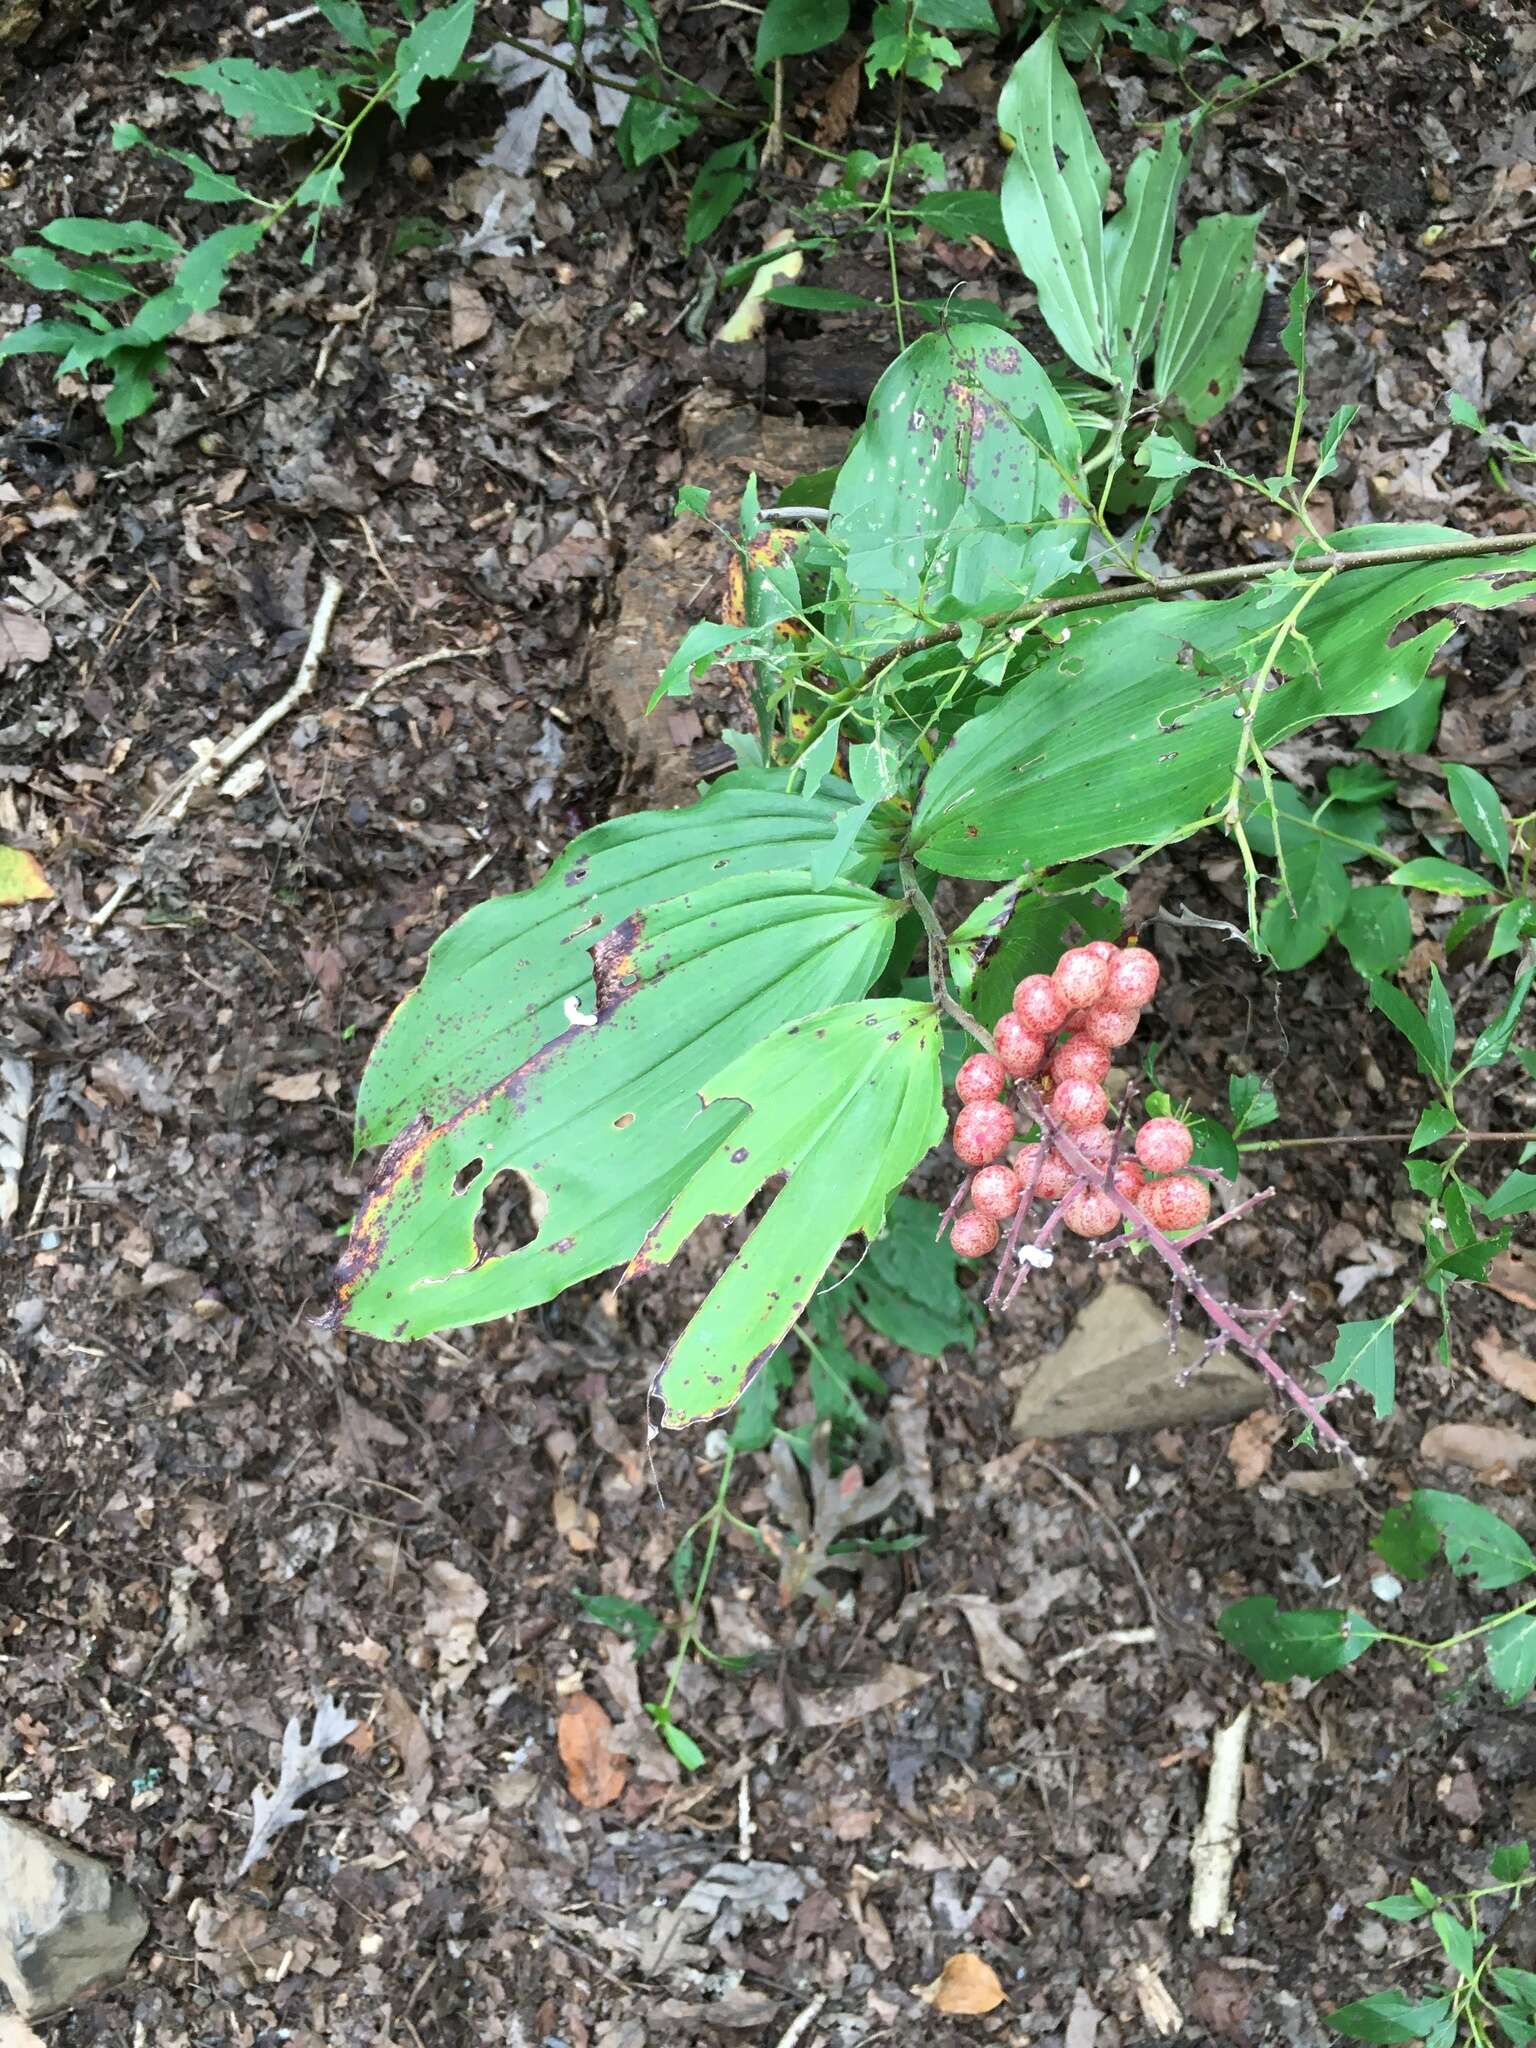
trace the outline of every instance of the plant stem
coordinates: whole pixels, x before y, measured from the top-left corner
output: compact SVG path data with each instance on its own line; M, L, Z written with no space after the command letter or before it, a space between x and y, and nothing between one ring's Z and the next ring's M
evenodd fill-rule
M1415 1134L1411 1129L1371 1134L1343 1134L1276 1139L1265 1141L1238 1141L1239 1153L1356 1145L1399 1144L1410 1142ZM1454 1138L1458 1145L1484 1144L1536 1143L1536 1131L1495 1131L1473 1132L1455 1131L1429 1142L1437 1144Z
M647 86L596 71L590 67L562 59L546 46L510 35L501 39L508 46L579 81L586 80L633 98L641 99L687 113L699 113L701 109L690 106L675 96L653 90ZM761 120L761 113L720 98L702 87L695 87L710 103L713 111L755 124Z
M678 1643L659 1708L662 1714L668 1713L688 1654L698 1636L698 1616L711 1574L726 1511L725 1502L736 1454L734 1447L728 1444L723 1461L715 1501L701 1521L709 1522L709 1533L705 1551L685 1615L680 1626Z

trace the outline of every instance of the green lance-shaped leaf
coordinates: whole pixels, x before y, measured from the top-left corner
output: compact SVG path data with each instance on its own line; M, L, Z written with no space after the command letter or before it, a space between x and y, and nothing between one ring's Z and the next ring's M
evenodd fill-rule
M733 1120L725 1107L701 1115L696 1093L714 1074L783 1023L867 989L889 952L900 903L847 883L815 891L804 873L737 875L632 914L592 944L591 1010L573 1011L563 1030L440 1121L424 1110L387 1147L338 1265L328 1323L399 1340L510 1314L632 1256L655 1219ZM477 1249L474 1222L489 1188L504 1170L526 1182L539 1226L533 1241L499 1256Z
M182 245L168 233L148 223L134 220L117 222L87 217L72 216L48 222L40 231L43 240L78 255L115 257L123 265L156 260L175 260L184 253Z
M1446 1558L1456 1576L1469 1577L1481 1591L1498 1591L1536 1574L1536 1555L1522 1536L1494 1513L1459 1495L1435 1489L1417 1489L1406 1504L1389 1510L1373 1546L1403 1577L1422 1578L1428 1561L1443 1544Z
M444 79L453 74L462 60L474 22L475 0L453 0L453 4L426 12L400 44L394 59L398 79L389 97L403 123L416 106L423 84L430 79Z
M1109 346L1118 378L1129 385L1152 345L1168 280L1178 199L1187 168L1177 120L1165 123L1160 148L1139 151L1125 177L1125 203L1103 228L1110 311Z
M1199 222L1180 243L1179 260L1168 286L1153 370L1153 388L1163 404L1172 401L1190 424L1204 424L1227 403L1236 388L1263 297L1264 280L1254 261L1254 243L1260 215L1212 215Z
M127 150L142 146L149 148L153 154L178 164L190 174L184 196L215 204L246 204L265 206L266 202L246 190L226 174L218 170L195 152L159 146L136 123L122 122L114 125L111 144L115 150Z
M963 730L930 770L914 822L913 848L927 865L945 873L997 879L1126 844L1152 844L1186 830L1230 788L1236 751L1235 711L1277 625L1277 591L1262 585L1223 601L1131 604L1073 615L1065 643ZM1535 546L1512 556L1387 565L1341 573L1315 595L1302 617L1306 649L1290 648L1257 707L1253 733L1261 746L1272 745L1324 717L1369 715L1412 694L1454 624L1447 618L1392 646L1391 632L1415 612L1452 605L1490 608L1518 601L1536 592ZM1363 527L1329 538L1339 551L1455 540L1445 528Z
M1003 177L1002 213L1015 258L1036 288L1041 316L1066 354L1084 371L1109 382L1115 371L1106 338L1111 328L1111 301L1102 218L1110 171L1093 135L1075 85L1060 56L1054 25L1017 61L999 98L998 124L1015 144Z
M828 534L847 549L846 578L855 601L852 628L873 655L882 640L902 639L913 631L912 610L947 597L971 607L1030 594L1018 581L1034 526L1070 518L1075 502L1067 483L1080 459L1081 442L1059 394L1025 347L993 328L969 324L921 337L884 373L871 397L866 423L837 478Z
M738 1216L771 1178L786 1175L783 1187L663 1363L652 1386L661 1426L678 1427L722 1412L733 1404L802 1314L841 1244L856 1231L871 1239L882 1229L890 1197L943 1132L939 1020L932 1005L897 1000L845 1003L785 1025L714 1076L699 1093L716 1135L714 1147L647 1236L626 1277L667 1264L706 1218Z
M1519 1704L1536 1686L1536 1614L1516 1612L1501 1622L1482 1639L1489 1675L1504 1698L1510 1705Z
M1350 1664L1380 1639L1380 1632L1361 1614L1337 1610L1300 1610L1283 1613L1272 1596L1256 1596L1229 1606L1218 1619L1218 1630L1226 1641L1252 1662L1264 1679L1319 1678Z
M421 984L398 1006L371 1055L358 1096L357 1150L385 1143L425 1111L434 1123L444 1121L523 1064L571 1023L571 1008L590 1008L591 965L586 948L640 908L729 878L805 869L832 842L845 804L824 797L806 798L752 788L736 774L716 782L701 801L687 808L615 819L578 836L534 888L492 898L467 911L433 946ZM881 865L882 849L869 833L848 879L869 883Z

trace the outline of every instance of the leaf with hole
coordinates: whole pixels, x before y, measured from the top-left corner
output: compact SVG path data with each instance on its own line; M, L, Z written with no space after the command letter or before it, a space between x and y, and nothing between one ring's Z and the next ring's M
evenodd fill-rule
M421 91L427 81L449 79L460 65L474 24L475 0L453 0L450 5L430 10L415 25L399 45L393 60L397 77L388 98L403 124L419 102Z
M700 1109L699 1089L780 1025L865 990L885 963L899 904L847 883L816 892L802 872L739 873L637 910L587 944L578 916L571 952L591 954L591 983L554 1036L527 1052L525 1036L544 1006L536 997L513 1009L505 994L523 951L517 942L488 984L489 1012L469 1010L478 1033L465 1048L444 1040L422 1076L406 1073L406 1092L433 1099L400 1127L384 1153L338 1264L329 1322L397 1340L501 1316L541 1301L635 1254L653 1222L737 1120L732 1103ZM476 1238L476 1222L486 1195L504 1172L528 1186L536 1228L531 1239L508 1250L486 1249ZM432 1009L418 1007L396 1051L432 1033ZM546 947L559 928L531 921ZM517 1044L515 1056L496 1050L503 1033Z
M1381 1638L1372 1622L1357 1613L1334 1610L1281 1611L1272 1595L1251 1597L1226 1608L1216 1624L1223 1639L1248 1659L1265 1679L1321 1678L1353 1662Z
M798 1018L740 1056L699 1091L716 1143L653 1227L628 1269L627 1279L668 1264L705 1220L738 1216L767 1183L783 1175L779 1191L658 1371L651 1390L662 1426L677 1427L721 1413L734 1402L801 1315L843 1242L856 1232L873 1239L882 1228L891 1196L943 1133L938 1018L931 1004L866 999Z
M1395 1395L1395 1320L1390 1317L1342 1325L1338 1331L1334 1351L1330 1360L1319 1368L1330 1390L1351 1382L1370 1396L1378 1420L1392 1412Z

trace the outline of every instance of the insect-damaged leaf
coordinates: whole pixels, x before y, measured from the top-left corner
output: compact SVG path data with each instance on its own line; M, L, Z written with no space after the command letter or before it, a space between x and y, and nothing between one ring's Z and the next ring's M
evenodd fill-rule
M932 1005L888 1000L848 1003L785 1026L714 1077L701 1092L717 1142L649 1235L630 1268L630 1275L667 1263L707 1217L738 1215L772 1177L787 1176L773 1203L714 1287L657 1374L652 1390L662 1426L678 1427L728 1409L792 1327L845 1238L857 1231L871 1238L881 1229L890 1196L942 1134L944 1123L939 1070L940 1026Z
M1244 683L1257 669L1278 623L1277 592L1264 584L1229 600L1129 605L1073 615L1068 641L967 726L931 769L913 826L913 849L929 867L948 874L1008 879L1036 867L1186 832L1230 788L1238 753ZM1392 646L1389 633L1414 612L1456 604L1489 608L1521 600L1535 590L1536 547L1505 557L1443 560L1349 571L1319 590L1300 618L1305 643L1292 641L1257 707L1253 735L1261 746L1274 744L1322 717L1369 715L1410 696L1454 625L1447 618ZM1455 532L1431 526L1377 526L1331 535L1334 550L1455 541ZM1293 603L1294 580L1278 594Z
M733 1121L729 1105L701 1114L696 1091L777 1026L867 989L887 956L900 903L847 883L816 891L803 873L738 875L632 914L592 946L591 1014L583 1014L440 1120L425 1109L389 1144L338 1265L328 1322L400 1339L497 1317L541 1301L633 1255L649 1226ZM545 1206L534 1240L498 1256L477 1250L474 1221L493 1179L506 1169L530 1182Z
M578 836L535 888L488 900L463 915L433 946L422 983L396 1010L370 1057L358 1099L357 1149L385 1143L424 1110L441 1122L514 1070L569 1024L568 1003L590 1009L591 966L587 946L637 909L727 877L806 868L832 841L845 805L823 797L805 798L748 787L735 775L723 778L693 807L616 819ZM876 832L866 829L848 878L872 881L882 858Z
M912 608L948 597L965 604L1006 603L1029 590L1020 588L1021 558L1037 523L1070 517L1074 504L1062 478L1079 464L1081 444L1061 399L1029 351L994 328L968 324L921 337L883 374L872 395L865 425L839 474L832 500L829 535L847 548L847 582L855 600L854 633L870 636L867 652L876 653L881 639L900 639L912 631Z

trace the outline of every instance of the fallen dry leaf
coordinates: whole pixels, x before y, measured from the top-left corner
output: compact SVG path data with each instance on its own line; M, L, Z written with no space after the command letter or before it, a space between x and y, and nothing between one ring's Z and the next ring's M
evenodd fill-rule
M439 1674L454 1692L461 1688L473 1669L487 1658L476 1634L476 1623L488 1604L488 1594L470 1575L444 1560L433 1560L423 1572L425 1631L437 1651Z
M54 893L47 881L39 864L33 855L20 849L0 845L0 907L13 907L29 901L50 899Z
M319 1098L321 1091L321 1070L312 1070L304 1073L277 1077L266 1084L265 1095L281 1102L293 1104L309 1102Z
M46 2048L42 2038L34 2032L24 2020L14 2016L0 2017L0 2048Z
M578 1804L591 1810L607 1807L624 1794L627 1773L609 1745L613 1725L599 1703L588 1694L572 1694L563 1707L558 1726L558 1752L566 1770L569 1790Z
M1530 1254L1515 1246L1494 1258L1489 1270L1486 1283L1505 1298L1536 1312L1536 1263Z
M432 1746L423 1723L410 1702L399 1688L387 1682L381 1686L379 1712L381 1726L401 1765L400 1780L407 1792L420 1783L431 1767Z
M1474 1348L1485 1371L1498 1384L1532 1402L1536 1402L1536 1361L1504 1343L1496 1328L1492 1327L1474 1341Z
M913 1987L914 1994L942 2014L976 2016L990 2012L1006 2000L1006 1993L996 1971L979 1956L971 1952L961 1952L947 1959L938 1978L928 1985Z
M1033 1674L1033 1661L1026 1650L1007 1633L1003 1620L1003 1611L994 1603L980 1596L957 1596L952 1603L960 1608L972 1632L983 1677L1004 1693L1017 1692L1019 1682L1028 1682Z
M1255 1486L1269 1471L1275 1444L1287 1426L1283 1414L1267 1409L1258 1409L1237 1424L1228 1443L1226 1454L1233 1468L1238 1490L1244 1490Z
M1512 1429L1482 1424L1441 1424L1429 1430L1421 1442L1420 1455L1430 1463L1462 1465L1486 1478L1513 1471L1536 1460L1536 1440Z
M493 325L493 314L488 304L477 290L465 281L456 279L449 286L450 322L450 346L453 351L459 351L474 345L485 337Z
M832 1728L846 1725L895 1704L909 1693L931 1682L931 1675L895 1662L887 1662L876 1676L861 1683L802 1696L799 1703L801 1717L805 1726L813 1728Z
M0 668L43 662L51 652L52 640L48 629L41 618L32 613L13 609L9 606L0 606Z

